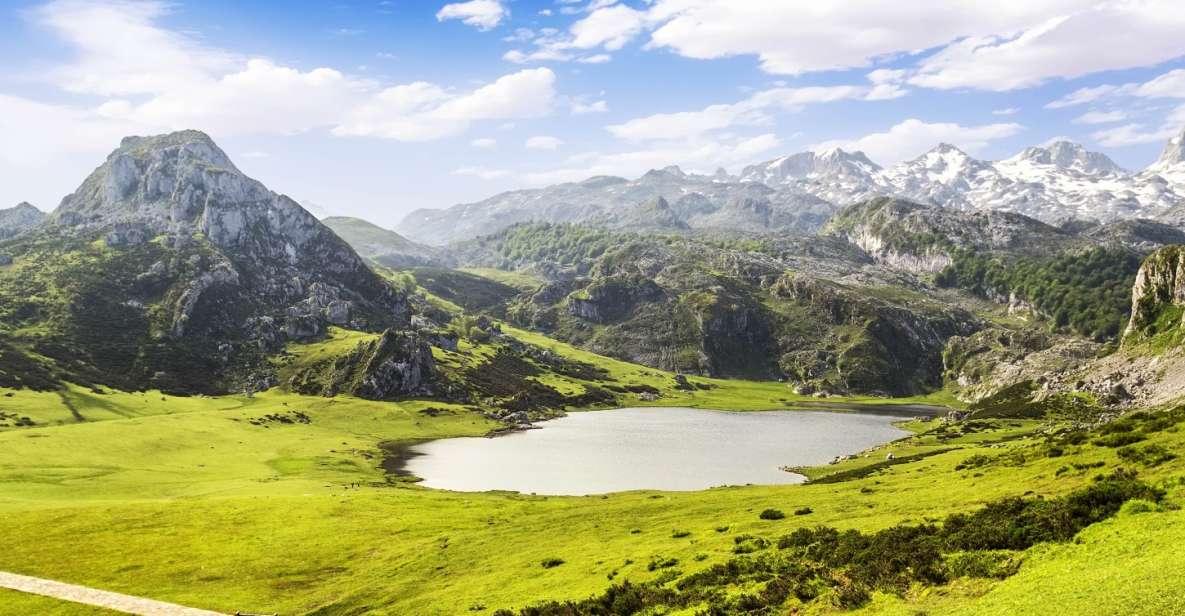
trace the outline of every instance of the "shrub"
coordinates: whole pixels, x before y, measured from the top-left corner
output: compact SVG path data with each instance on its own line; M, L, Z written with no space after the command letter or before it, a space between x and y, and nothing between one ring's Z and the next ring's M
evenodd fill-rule
M690 536L692 532L685 530L681 530L677 529L672 531L671 538L684 538Z
M808 506L799 508L794 511L794 515L799 516L812 514L813 512L812 508Z
M551 557L543 560L541 564L543 568L548 569L556 567L562 565L565 561L559 558Z
M1004 550L980 550L978 551L962 551L949 554L946 561L950 574L954 577L968 577L1004 579L1014 574L1019 568L1022 560L1016 552Z
M648 563L647 568L648 571L653 571L673 567L679 563L678 559L658 556L653 559Z
M580 602L551 602L523 609L521 616L602 616L610 614L671 613L702 605L704 614L778 613L792 597L804 603L823 598L838 607L855 608L865 604L875 591L901 594L914 586L942 584L957 576L1003 578L1015 573L1021 554L1015 553L1042 541L1067 541L1083 528L1123 510L1137 512L1158 506L1165 492L1138 481L1134 473L1120 470L1068 495L1056 499L1013 498L996 501L971 513L949 515L942 524L898 525L870 534L827 527L799 528L776 541L779 551L751 554L754 550L745 547L740 555L684 577L674 568L678 560L657 556L648 564L648 571L663 570L652 582L635 586L626 582ZM760 545L761 538L745 535L734 539L735 545Z
M1096 439L1092 441L1094 445L1114 448L1121 447L1145 440L1146 437L1142 434L1130 432L1117 432Z
M989 464L992 460L989 456L982 454L975 454L963 460L955 466L955 470L958 471L978 468Z
M1161 445L1152 444L1143 447L1131 446L1126 446L1119 449L1117 453L1120 458L1128 462L1135 463L1150 467L1154 467L1174 459L1178 456Z
M759 514L759 518L763 520L779 520L785 518L785 514L781 510L770 508L764 510Z

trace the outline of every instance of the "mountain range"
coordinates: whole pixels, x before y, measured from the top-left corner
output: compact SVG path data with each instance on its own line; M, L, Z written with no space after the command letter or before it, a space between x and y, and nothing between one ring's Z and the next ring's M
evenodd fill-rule
M1121 168L1106 156L1065 140L1028 148L1007 159L997 161L977 160L951 144L940 144L917 158L884 169L863 153L839 149L795 154L746 167L736 176L720 170L712 175L686 173L676 166L650 171L636 179L602 176L540 188L506 192L475 203L459 204L443 210L423 209L410 213L396 229L412 239L438 245L471 238L523 222L583 223L615 229L645 229L673 232L702 231L815 231L842 206L881 196L892 196L963 211L997 210L1018 213L1056 225L1069 221L1107 222L1138 217L1179 223L1185 219L1185 132L1170 140L1157 162L1136 173Z

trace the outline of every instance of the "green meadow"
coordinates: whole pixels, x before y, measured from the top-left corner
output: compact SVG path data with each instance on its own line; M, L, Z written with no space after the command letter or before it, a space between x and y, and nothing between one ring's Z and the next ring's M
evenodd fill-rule
M1142 479L1167 491L1166 501L1145 511L1135 506L1084 530L1074 542L1038 545L1014 555L1021 568L1007 579L965 578L897 593L877 593L858 613L927 614L1164 614L1185 603L1184 551L1163 548L1185 541L1185 514L1175 508L1184 496L1185 459L1121 460L1118 447L1095 444L1096 438L1053 448L1042 432L1057 424L1045 420L980 419L949 428L937 420L908 422L911 436L837 465L802 470L813 481L799 486L734 486L695 492L635 492L583 497L538 496L509 493L453 493L425 488L383 472L381 443L484 434L500 426L467 407L424 401L387 402L302 396L278 388L252 396L184 397L72 388L52 393L0 390L0 410L32 419L33 427L0 426L0 569L219 611L290 614L490 614L550 600L582 599L624 580L640 583L701 570L736 557L737 538L745 534L773 541L797 528L819 526L873 531L904 523L925 523L1008 496L1055 497L1089 485L1094 476L1122 466L1138 468ZM585 353L525 331L509 330L517 337L582 361L596 361L622 383L653 384L662 394L644 404L746 410L785 408L800 400L782 384L692 378L710 388L685 392L672 388L670 374ZM101 610L0 591L0 614L98 614ZM1185 450L1185 423L1169 423L1149 432L1137 446ZM341 352L354 333L338 331L328 341L291 350L296 363ZM824 600L803 608L820 614L839 610ZM786 511L784 519L760 519L763 509Z

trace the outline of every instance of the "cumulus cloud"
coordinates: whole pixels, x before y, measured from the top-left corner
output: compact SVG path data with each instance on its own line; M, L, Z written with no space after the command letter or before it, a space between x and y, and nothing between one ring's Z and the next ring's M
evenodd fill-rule
M252 134L290 134L327 127L336 135L371 136L407 141L421 141L456 135L478 121L534 117L548 112L553 100L555 75L548 69L529 69L503 76L492 83L465 93L425 81L384 87L376 81L351 76L332 68L296 69L262 58L252 58L199 45L190 36L163 28L156 22L167 14L168 6L157 2L58 0L31 12L33 19L75 51L73 59L46 72L46 81L65 90L100 98L96 104L63 109L30 104L12 105L29 115L14 121L42 125L51 115L78 126L79 140L119 133L140 133L199 127L220 136ZM109 148L118 139L104 139L103 147Z
M497 140L492 138L479 138L471 141L470 143L472 147L480 149L490 149L496 147L497 144Z
M812 150L822 150L838 147L851 151L862 151L875 161L883 165L890 165L919 156L939 143L950 143L969 153L974 154L996 140L1012 136L1024 129L1018 123L997 123L973 126L965 126L955 123L930 123L914 118L910 118L882 132L870 134L856 139L827 141L810 146Z
M534 136L527 139L524 144L527 149L544 150L554 150L558 148L564 143L561 139L551 136L542 135L540 136Z
M490 30L499 25L503 19L509 16L509 10L498 0L470 0L466 2L445 4L437 13L435 18L439 21L452 20L459 20L463 23L484 31Z
M992 111L992 115L1002 116L1006 116L1013 115L1019 112L1019 109L1015 107L1008 107L1006 108L996 109Z

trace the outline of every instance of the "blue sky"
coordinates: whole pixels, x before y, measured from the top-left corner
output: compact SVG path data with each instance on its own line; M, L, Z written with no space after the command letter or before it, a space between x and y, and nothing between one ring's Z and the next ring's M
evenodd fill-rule
M816 147L862 149L884 166L915 156L942 140L981 158L1002 158L1056 137L1069 137L1135 170L1152 162L1165 141L1185 124L1185 16L1176 0L1068 0L973 2L726 0L527 0L285 2L70 0L53 2L0 2L0 189L0 207L27 200L48 211L80 182L124 136L196 127L211 134L243 169L273 189L338 214L362 216L391 227L410 210L484 198L499 191L608 173L632 176L670 163L709 173Z

